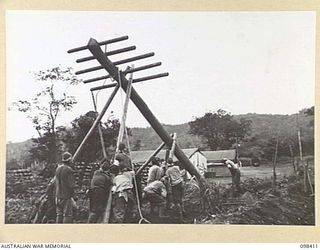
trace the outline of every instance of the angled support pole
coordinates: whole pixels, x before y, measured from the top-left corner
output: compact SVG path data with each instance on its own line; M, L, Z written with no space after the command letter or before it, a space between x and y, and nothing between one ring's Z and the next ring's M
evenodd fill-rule
M73 156L72 161L73 162L75 162L79 155L83 147L90 137L94 130L100 123L100 122L104 115L111 103L116 94L120 87L118 84L114 89L105 105L100 113L94 122L92 126L79 146Z
M157 155L162 149L165 145L164 141L149 157L143 165L136 171L135 175L137 175L150 163L151 159Z
M132 80L132 74L131 72L129 83L125 100L125 104L124 105L122 118L119 131L116 148L116 152L118 152L120 143L123 141L123 137L125 132L126 126L126 121L129 104L130 94L131 96Z
M166 145L170 148L173 142L173 140L169 134L165 130L161 124L153 114L146 104L133 87L131 93L131 99L136 106L155 131ZM101 49L98 42L94 39L91 38L88 43L87 47L93 55L98 61L105 70L111 75L113 79L117 81L118 83L121 82L121 86L125 92L127 91L128 81L125 77L123 73L107 58ZM174 153L177 158L184 166L187 171L198 179L201 187L203 183L204 185L203 178L187 157L183 152L177 144Z
M107 159L107 155L106 151L105 146L103 135L102 129L102 125L99 121L98 129L101 145L104 159ZM97 107L93 92L91 92L92 96L93 103L95 112L97 112Z

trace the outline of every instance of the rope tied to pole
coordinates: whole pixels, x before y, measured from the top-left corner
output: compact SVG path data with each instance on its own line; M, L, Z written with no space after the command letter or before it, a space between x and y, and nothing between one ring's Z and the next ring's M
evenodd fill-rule
M129 79L129 83L127 87L125 103L123 105L123 101L122 92L121 95L121 100L122 108L123 112L121 122L118 136L116 150L116 154L119 150L119 146L123 139L124 134L126 138L126 141L129 157L131 156L131 152L129 138L127 129L126 124L126 120L129 102L131 94L132 84L132 72ZM130 162L131 166L130 166L134 174L133 175L133 179L136 197L137 202L137 206L140 218L139 223L140 225L143 221L150 224L150 222L145 218L144 217L141 210L141 205L138 192L139 193L137 185L135 169L133 164L131 160ZM118 74L119 84L122 89L121 77L120 72L118 69Z

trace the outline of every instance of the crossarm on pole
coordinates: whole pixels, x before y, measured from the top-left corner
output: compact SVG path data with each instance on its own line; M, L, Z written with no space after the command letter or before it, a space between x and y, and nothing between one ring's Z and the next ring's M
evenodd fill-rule
M131 47L127 47L115 50L110 51L105 53L106 56L109 56L118 54L134 50L136 49L136 46L129 46ZM77 63L80 63L96 59L92 56L87 57L81 58L76 60Z
M153 114L146 104L136 91L132 87L131 99L136 106L165 144L169 147L172 145L172 139L168 133L165 130L161 124ZM104 54L96 40L91 38L88 44L88 48L93 55L98 61L101 65L117 82L121 81L123 90L126 91L128 85L128 81L125 77L123 73L118 74L118 69ZM175 150L175 155L180 162L184 165L186 170L192 175L196 176L200 183L202 184L203 178L198 171L193 165L188 158L183 152L177 144Z
M123 41L128 39L130 37L126 36L121 36L123 37L120 37L104 41L98 43L99 46L110 44L117 42ZM76 47L78 48L71 49L67 51L68 53L72 53L88 49L88 46L82 46L80 47Z
M139 67L134 68L123 71L125 74L130 73L131 73L144 70L147 69L148 69L162 65L161 64L161 62L157 62L157 63L150 64ZM106 75L104 76L103 76L86 80L84 80L84 83L90 83L96 81L103 80L107 79L111 77L110 75Z

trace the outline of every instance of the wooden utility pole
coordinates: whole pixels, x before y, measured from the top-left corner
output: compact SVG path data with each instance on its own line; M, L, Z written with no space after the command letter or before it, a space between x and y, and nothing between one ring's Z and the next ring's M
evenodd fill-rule
M273 187L275 191L276 188L276 164L278 151L279 139L279 134L277 137L275 149L273 164Z
M87 47L95 58L96 58L103 68L108 72L111 77L119 83L120 81L122 89L126 92L128 85L128 81L125 77L123 73L107 58L101 49L99 44L96 40L91 38L88 43ZM157 119L143 100L135 90L133 87L131 91L131 99L141 113L149 123L162 140L168 146L166 147L171 147L173 140L169 134L165 130L161 124ZM203 178L198 171L193 165L188 158L183 152L177 144L175 150L175 155L177 158L189 173L197 178L202 185L204 183Z
M298 126L298 137L299 147L300 163L303 167L303 180L304 192L307 192L307 187L308 189L307 183L308 179L307 181L307 167L305 163L304 164L303 160L302 145L300 132L300 128Z
M302 162L303 161L302 146L301 139L300 128L298 128L298 137L299 147L299 151L300 161Z
M302 164L303 170L303 180L304 192L307 192L308 186L307 181L307 167L303 160L303 154L301 138L300 128L299 124L298 115L297 113L297 123L298 133L297 131L298 137L299 150L300 162L300 167Z

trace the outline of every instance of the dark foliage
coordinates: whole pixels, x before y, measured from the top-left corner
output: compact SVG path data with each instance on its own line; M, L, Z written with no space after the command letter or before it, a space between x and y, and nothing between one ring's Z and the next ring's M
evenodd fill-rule
M194 135L200 135L205 142L210 148L212 150L223 149L227 149L231 148L234 143L238 142L243 139L250 133L250 129L251 121L241 117L240 121L235 120L231 114L221 109L217 110L219 111L206 113L203 117L197 118L193 121L189 122L190 128L190 133Z

